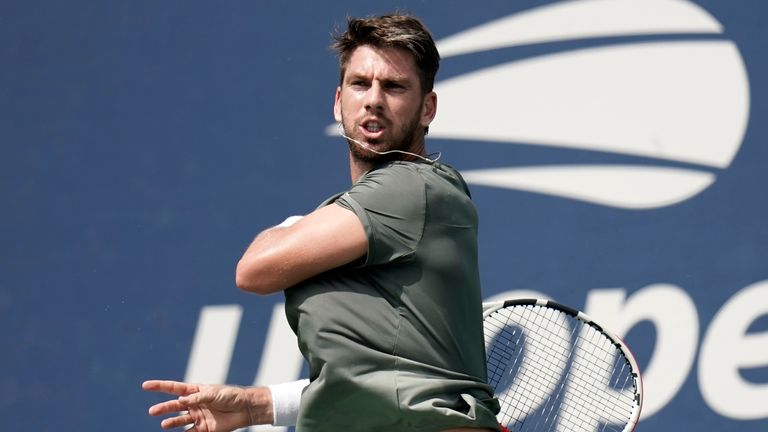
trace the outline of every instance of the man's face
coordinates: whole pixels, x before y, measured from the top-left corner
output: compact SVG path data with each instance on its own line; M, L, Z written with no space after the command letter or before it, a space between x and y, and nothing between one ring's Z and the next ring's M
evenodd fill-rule
M423 129L433 120L436 110L436 96L434 92L422 96L418 69L411 55L404 50L393 48L375 48L365 45L356 49L350 58L341 85L337 88L334 109L334 115L337 121L341 122L346 135L362 143L365 148L350 142L350 149L354 157L360 160L371 162L386 159L364 148L382 152L395 149L420 153L423 148Z

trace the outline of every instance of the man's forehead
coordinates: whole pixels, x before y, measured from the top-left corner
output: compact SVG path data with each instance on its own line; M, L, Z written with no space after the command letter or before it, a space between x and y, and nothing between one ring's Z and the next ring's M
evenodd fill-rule
M406 49L387 47L381 48L368 45L364 45L355 49L351 56L347 65L347 73L360 74L367 74L374 73L379 74L384 73L388 76L403 79L418 79L418 71L413 57Z

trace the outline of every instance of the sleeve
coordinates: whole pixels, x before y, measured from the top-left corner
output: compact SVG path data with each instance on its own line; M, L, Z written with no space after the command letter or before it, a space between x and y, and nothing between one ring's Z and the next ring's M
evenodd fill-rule
M423 235L426 213L426 187L423 179L414 168L402 165L394 165L378 169L367 174L355 183L351 189L336 200L337 204L354 212L362 222L368 239L368 253L363 266L382 264L409 258L414 253Z

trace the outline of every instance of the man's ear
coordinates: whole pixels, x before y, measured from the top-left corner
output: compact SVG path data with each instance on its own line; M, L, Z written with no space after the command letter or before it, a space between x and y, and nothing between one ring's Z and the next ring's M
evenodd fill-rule
M342 121L341 112L341 99L340 101L341 93L341 88L337 87L335 95L334 106L333 111L335 120L340 123Z
M422 110L420 122L421 126L428 127L434 119L436 114L437 108L437 94L433 91L425 95L422 106Z

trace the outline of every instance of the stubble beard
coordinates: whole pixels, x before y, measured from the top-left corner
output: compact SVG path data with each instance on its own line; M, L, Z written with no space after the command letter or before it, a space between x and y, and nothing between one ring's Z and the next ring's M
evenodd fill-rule
M352 121L347 122L345 117L342 112L342 125L345 135L364 143L372 144L377 146L376 152L348 139L347 140L349 151L356 160L367 163L372 164L404 159L408 156L399 152L385 153L394 150L411 151L416 139L417 135L420 131L419 118L416 116L397 130L391 138L386 140L365 140L358 132L360 125Z

